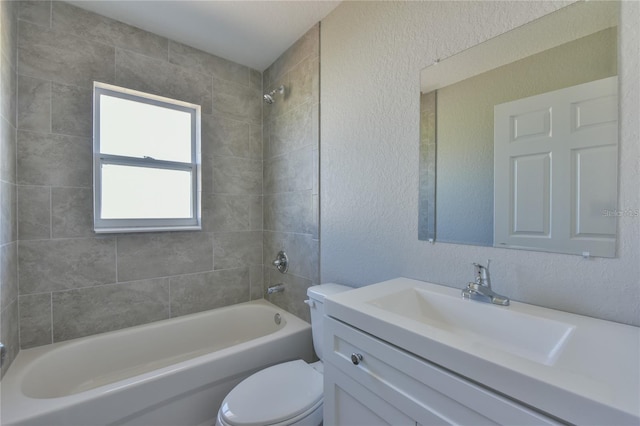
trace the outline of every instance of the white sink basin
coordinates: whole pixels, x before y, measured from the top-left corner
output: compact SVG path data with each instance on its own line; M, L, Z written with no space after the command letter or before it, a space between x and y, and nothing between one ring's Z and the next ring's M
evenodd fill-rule
M452 288L405 278L399 278L330 296L324 301L326 314L417 356L556 417L574 424L640 424L640 328L582 316L513 301L506 307L461 298L461 288Z
M409 289L402 290L366 302L387 311L420 322L446 333L450 333L466 340L474 345L497 349L547 365L554 363L575 327L569 324L511 310L505 307L481 303L414 287Z

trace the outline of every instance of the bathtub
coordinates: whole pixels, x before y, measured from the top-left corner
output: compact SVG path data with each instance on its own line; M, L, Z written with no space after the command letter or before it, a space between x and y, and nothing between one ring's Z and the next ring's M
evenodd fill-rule
M259 300L107 333L20 351L0 384L1 403L0 420L1 425L83 426L112 425L176 426L185 425L213 425L219 407L225 395L241 380L258 370L274 364L298 358L312 362L313 354L310 325L264 300Z

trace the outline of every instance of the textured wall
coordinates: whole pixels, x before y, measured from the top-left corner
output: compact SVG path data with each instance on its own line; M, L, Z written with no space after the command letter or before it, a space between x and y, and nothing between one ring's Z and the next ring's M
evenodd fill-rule
M495 290L520 301L640 326L640 218L624 217L619 220L618 258L612 259L583 259L577 256L439 243L432 245L417 239L419 114L419 71L438 58L444 58L552 11L565 3L542 2L344 2L322 22L321 43L322 48L321 193L321 276L323 283L332 281L360 286L399 276L409 277L460 288L472 278L471 262L492 259L492 277ZM638 2L623 2L620 49L622 60L619 70L621 85L620 208L639 208L638 173L640 99L638 83L640 50L638 36L639 6Z
M18 294L17 271L17 218L16 203L17 197L15 160L16 156L16 63L17 53L16 49L17 37L16 3L3 1L0 4L0 341L5 344L7 351L6 361L0 373L1 378L19 351L18 332Z
M262 297L262 165L261 76L259 72L61 2L21 2L18 13L18 63L17 152L20 340L22 348L30 347L126 327ZM96 80L199 104L202 108L203 232L183 232L95 235L92 230L92 82Z
M494 145L493 106L498 104L596 80L617 75L616 28L610 28L531 56L438 90L438 103L437 124L439 144L436 163L438 167L436 217L437 222L436 237L441 242L474 244L493 246L493 185Z
M282 85L286 86L285 96L276 95L276 103L263 106L264 140L264 242L265 286L285 283L285 292L268 296L269 300L309 322L309 310L303 302L306 297L306 289L311 285L319 283L318 199L319 99L319 25L315 25L263 72L263 84L266 93ZM289 256L290 268L288 274L282 275L270 263L281 249Z

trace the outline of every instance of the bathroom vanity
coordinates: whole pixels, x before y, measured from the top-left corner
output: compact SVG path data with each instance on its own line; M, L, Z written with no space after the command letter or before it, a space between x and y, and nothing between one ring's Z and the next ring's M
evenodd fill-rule
M634 327L514 302L508 307L487 304L461 298L461 290L404 278L399 278L329 297L325 302L325 382L324 423L332 425L516 424L520 425L563 424L640 424L640 328Z

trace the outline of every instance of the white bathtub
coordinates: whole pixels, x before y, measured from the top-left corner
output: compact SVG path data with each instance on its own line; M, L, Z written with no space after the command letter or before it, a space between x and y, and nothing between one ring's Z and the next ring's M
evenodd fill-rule
M1 402L0 423L4 425L80 426L117 425L173 426L214 424L217 411L225 395L240 381L255 371L277 363L299 358L311 361L313 357L310 325L266 301L259 300L121 330L21 351L0 383ZM279 326L274 320L277 313L282 318Z

